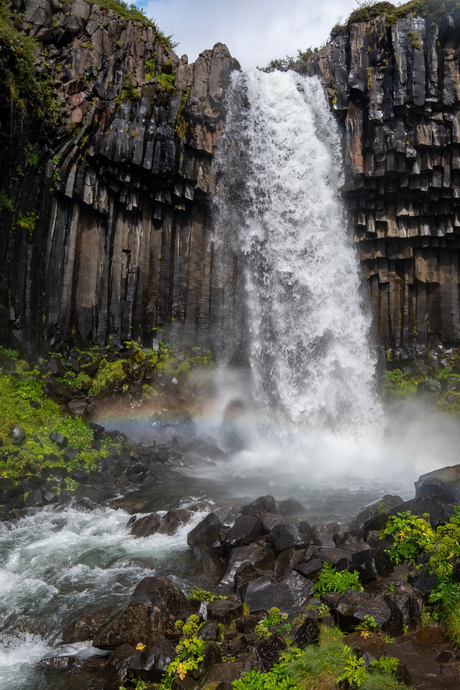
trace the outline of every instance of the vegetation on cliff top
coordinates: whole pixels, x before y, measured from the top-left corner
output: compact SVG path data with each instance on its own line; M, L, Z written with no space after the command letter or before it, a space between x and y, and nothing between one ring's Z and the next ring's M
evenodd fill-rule
M331 31L331 37L339 35L343 33L353 24L366 21L382 15L386 15L388 25L396 22L399 18L403 18L411 14L424 17L429 16L435 17L446 12L452 11L460 6L459 0L412 0L400 6L396 6L389 2L380 2L374 3L367 0L357 0L357 7L343 23L343 18L338 18L337 22Z

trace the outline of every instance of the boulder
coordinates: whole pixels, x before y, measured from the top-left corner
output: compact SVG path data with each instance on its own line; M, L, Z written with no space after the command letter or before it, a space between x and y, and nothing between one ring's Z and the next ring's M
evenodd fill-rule
M410 500L391 510L389 514L394 515L407 510L411 511L413 514L421 517L428 513L431 527L435 528L449 521L450 517L454 514L454 505L449 502L447 503L440 500L436 497L423 495Z
M214 642L210 641L205 644L203 652L203 658L199 663L198 668L191 671L190 674L195 680L199 680L201 678L216 664L222 663L222 655L220 647Z
M280 653L286 649L287 645L280 635L275 633L258 643L255 649L255 654L258 661L258 666L261 671L265 673L269 671L278 660Z
M317 611L305 611L305 621L300 625L295 634L294 641L294 645L302 649L309 645L316 644L318 643L320 634L320 628L318 620Z
M68 438L63 435L57 432L51 432L49 436L49 439L58 445L62 449L67 447L68 443Z
M161 636L170 639L177 639L178 631L174 624L177 619L185 620L193 611L185 596L177 586L165 577L147 577L140 582L135 589L127 605L98 630L93 641L93 646L105 649L114 649L123 644L137 645L141 640L147 640L153 636Z
M337 571L347 570L350 564L352 555L351 552L331 547L321 547L315 551L315 557L324 562L322 563L329 562L334 566Z
M293 547L300 548L304 548L310 545L322 545L315 531L307 521L301 521L296 523L276 525L268 535L267 540L272 543L276 551L280 552Z
M415 483L415 497L430 496L435 497L443 503L456 503L460 502L460 464L452 466L448 466L420 476Z
M161 524L158 532L170 536L176 533L178 529L188 523L193 518L193 512L186 509L179 509L170 511L163 516L161 520Z
M277 505L275 499L271 496L267 495L258 498L250 504L246 505L241 508L241 513L246 516L257 517L260 519L267 513L276 514L278 513Z
M249 583L246 588L243 599L244 603L249 607L250 612L262 609L269 610L273 607L277 607L283 612L289 612L296 608L295 601L290 589L285 582L275 582L268 576L264 575Z
M141 671L144 678L152 682L159 683L169 664L176 656L175 644L161 636L154 636L148 640L144 649L134 656L128 669L136 671Z
M294 499L287 499L278 502L278 510L282 517L286 518L291 517L301 518L307 516L307 510L304 506Z
M21 445L25 439L26 435L25 431L24 430L21 426L17 425L16 424L11 431L10 435L11 441L13 445Z
M420 593L408 583L403 583L398 586L390 593L385 594L384 598L391 612L390 618L385 625L383 629L389 634L396 636L402 634L405 626L412 629L416 629L420 623L420 619L423 603L423 599Z
M311 559L304 563L302 562L292 567L303 576L309 579L314 581L321 570L324 564L321 560L315 558Z
M312 594L313 588L313 583L308 579L296 572L292 570L289 574L285 574L284 582L289 589L293 598L296 609L302 607Z
M206 546L215 551L220 551L222 544L220 536L223 525L215 513L210 513L192 530L187 535L187 544L193 552L197 561L201 560L201 553L200 546Z
M390 620L391 612L383 596L379 594L370 594L349 589L339 599L333 611L334 616L343 630L348 630L363 622L366 615L369 615L373 617L378 627L381 628Z
M261 523L259 519L260 518L243 515L238 518L228 534L224 544L233 548L249 545L258 538L261 530Z
M388 554L380 548L372 549L368 549L358 552L352 554L350 570L358 572L360 581L363 585L367 585L378 577L388 577L393 571L393 564Z
M121 686L127 675L131 662L138 653L134 645L128 644L121 644L109 658L107 662L92 680L85 686L85 690L115 690Z
M129 521L127 526L131 525L131 534L136 538L142 538L150 536L158 532L161 524L161 517L155 513L143 517L133 521L134 522Z
M45 673L55 672L57 671L59 672L68 671L74 667L77 660L77 657L69 655L67 656L63 656L51 657L40 660L36 665L41 670Z
M273 551L269 548L265 546L247 545L249 546L238 547L232 550L225 574L221 581L222 583L233 587L236 572L243 564L250 563L256 570L265 571L269 571L273 570L275 559Z
M218 684L214 687L224 690L230 689L232 686L232 682L240 678L243 672L243 662L234 662L232 663L220 663L213 665L207 678L207 687L211 684Z
M142 483L147 476L148 472L148 467L144 464L140 463L136 463L129 467L127 471L127 476L130 481L138 484Z
M284 571L296 568L297 565L306 561L308 557L306 549L299 550L292 548L284 551L279 554L276 560L275 567L275 573L280 576L284 575Z
M217 641L220 636L220 629L217 621L207 620L201 628L198 634L198 637L206 641Z
M243 608L242 604L228 599L218 600L209 603L207 607L207 616L208 620L228 625L242 614Z
M385 495L379 500L365 506L355 518L351 522L349 526L349 530L354 530L361 527L370 519L375 516L388 511L404 502L402 498L396 495Z

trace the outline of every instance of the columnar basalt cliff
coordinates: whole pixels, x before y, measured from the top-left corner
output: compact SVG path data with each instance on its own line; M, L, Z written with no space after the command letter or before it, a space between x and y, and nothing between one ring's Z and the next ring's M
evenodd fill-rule
M214 188L212 161L214 143L223 123L222 99L231 71L239 66L222 43L204 51L193 65L177 57L168 41L148 23L124 18L112 11L78 0L63 6L56 0L30 0L15 20L36 42L35 74L42 80L48 76L47 112L38 123L24 99L25 90L11 83L14 46L4 43L0 48L3 103L0 114L4 140L1 153L0 187L7 202L0 217L0 258L3 290L0 328L8 329L28 349L43 349L73 332L101 343L138 339L151 344L155 328L163 328L162 339L208 348L211 297L212 252L208 235L208 204Z
M344 125L345 193L351 211L355 237L364 273L369 282L373 314L378 339L398 357L423 355L439 340L448 346L460 346L459 274L460 222L460 9L437 16L397 16L390 3L379 3L376 7L381 14L366 21L339 28L328 45L310 59L300 71L320 77L329 93L332 105Z

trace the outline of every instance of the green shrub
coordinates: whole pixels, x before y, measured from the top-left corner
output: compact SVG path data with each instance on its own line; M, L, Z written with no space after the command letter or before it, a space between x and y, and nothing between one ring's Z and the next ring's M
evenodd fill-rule
M331 563L325 562L314 587L314 594L321 594L334 591L343 593L348 589L353 589L359 591L363 591L363 588L359 580L359 575L357 571L352 572L344 571L339 572L335 571Z
M212 592L198 588L192 588L189 595L189 599L193 600L204 601L209 603L216 600L223 600L227 598L225 595L217 595Z
M255 628L255 632L258 638L261 639L269 637L273 632L286 633L291 630L291 625L283 622L288 618L287 614L281 614L279 608L275 607L272 607L269 612L269 616L264 618Z
M432 551L436 540L435 534L428 521L421 517L412 515L410 511L405 511L389 518L387 525L380 531L379 535L382 540L387 536L394 536L394 543L387 550L394 563L399 564L414 559L417 555L424 552L429 553Z
M162 91L167 92L171 92L175 90L174 81L175 83L175 74L168 74L161 72L156 77L160 85Z

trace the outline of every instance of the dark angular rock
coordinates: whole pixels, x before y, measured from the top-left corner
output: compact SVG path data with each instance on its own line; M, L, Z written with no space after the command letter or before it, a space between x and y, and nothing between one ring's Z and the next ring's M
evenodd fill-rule
M260 671L266 672L270 671L273 666L278 660L280 654L287 646L286 642L276 633L258 643L255 649L255 652L258 659Z
M338 619L339 624L342 629L347 630L361 623L366 615L372 615L378 627L381 628L390 620L391 612L383 596L378 594L369 594L365 592L360 592L352 590L347 590L340 598L333 612Z
M72 623L67 626L63 631L62 636L62 640L64 644L72 644L92 639L100 627L106 622L108 618L118 607L117 605L112 605L97 611L91 614L82 616Z
M133 534L135 538L142 538L150 536L158 532L161 524L161 517L155 513L151 514L134 521L131 525L131 534ZM128 526L131 521L131 519L128 523Z
M225 544L231 547L239 547L249 545L259 537L261 526L260 520L256 517L243 515L237 519L226 538Z
M206 641L217 641L220 636L220 629L218 623L215 621L209 620L204 623L198 634L198 637Z
M159 533L168 535L170 536L176 533L178 529L188 523L193 518L193 512L185 509L178 509L176 510L170 511L163 516L161 520L161 524L159 529Z
M284 524L275 526L267 537L268 541L273 544L274 548L279 552L289 549L293 547L299 548L303 548L309 545L321 545L321 541L313 528L305 521L292 524Z
M54 357L49 360L48 365L48 369L50 373L54 376L64 377L64 371L61 363L59 359L55 357Z
M420 496L402 504L396 509L391 510L389 515L395 515L401 512L409 510L414 514L421 517L426 514L429 515L429 522L433 528L446 523L454 513L454 505L450 503L444 503L435 497L427 496Z
M307 516L307 510L304 506L294 499L286 499L278 502L278 510L280 514L284 517L296 517L301 518Z
M148 640L144 649L133 657L129 667L130 670L139 671L143 671L142 676L147 680L158 683L160 682L169 665L176 655L175 644L161 636L154 636Z
M269 513L275 514L278 512L277 505L275 499L271 496L267 495L258 498L251 503L242 507L241 510L242 514L248 516L261 518L264 514Z
M243 662L233 662L231 663L225 663L215 664L211 669L207 679L207 684L216 683L216 687L222 690L230 690L232 681L239 679L243 672Z
M329 562L339 571L348 569L351 559L352 554L348 551L331 547L321 547L315 551L315 557L324 562Z
M420 593L409 584L403 583L395 588L392 592L384 595L385 600L390 609L391 615L389 621L385 624L384 631L393 636L402 634L404 627L412 629L416 629L420 623L420 619L423 603L423 599Z
M47 467L42 470L41 476L46 479L53 477L59 477L64 479L69 475L68 471L65 467L59 466L50 466L52 467Z
M286 570L295 569L298 564L305 562L308 558L309 551L304 549L299 550L292 548L284 551L279 554L276 560L275 567L275 572L278 576L282 576Z
M105 429L103 426L93 422L91 422L87 425L92 429L94 436L95 439L99 439L103 438L105 433Z
M209 603L207 607L207 612L208 620L216 621L225 625L229 625L229 623L240 616L243 611L243 607L241 603L226 599L224 600L217 600Z
M234 585L235 574L241 566L247 563L253 566L256 570L263 571L271 571L274 566L275 560L273 551L265 546L257 546L253 544L248 546L238 547L232 550L225 575L222 579L222 583L230 586Z
M285 575L284 582L289 589L294 601L295 607L299 608L303 606L309 597L311 597L313 589L313 583L308 579L297 573L291 570L291 574Z
M187 536L187 543L193 552L197 560L201 560L201 552L199 548L201 546L207 546L213 550L220 549L221 547L220 533L223 526L216 514L210 512Z
M388 554L378 548L376 549L369 549L362 551L353 553L351 561L350 570L355 570L359 573L359 577L362 584L366 585L378 577L388 577L393 571L393 567L392 562Z
M351 530L337 533L332 535L332 537L336 547L353 551L360 550L364 550L367 546L363 539L364 535L364 530L361 528Z
M63 456L65 461L67 462L71 462L75 460L78 456L80 453L80 449L68 449L64 452Z
M223 564L219 557L207 546L200 546L199 549L201 554L200 558L203 571L204 578L213 583L218 583L222 576Z
M314 581L324 565L323 561L316 558L311 559L304 563L300 563L294 566L293 566L295 570L305 577Z
M415 482L416 498L423 496L430 496L435 497L443 503L456 503L460 502L460 465L445 467L423 475Z
M148 639L153 636L160 636L173 639L177 638L178 632L174 624L179 618L184 619L191 614L192 610L184 594L166 577L146 577L138 584L125 608L106 624L99 629L93 641L93 646L105 649L112 649L124 644L130 644L137 645L140 640Z
M309 645L316 644L319 642L320 628L317 617L308 615L295 633L294 641L294 645L302 649ZM317 612L309 611L306 614L312 614Z
M44 499L42 490L38 489L29 492L25 500L26 507L31 507L40 506L44 504Z
M354 530L363 526L365 522L376 516L388 511L404 502L402 498L396 495L385 495L380 499L366 506L352 521L349 526L349 530Z
M75 399L68 402L67 406L73 418L79 417L83 417L87 410L88 406L85 400L81 399Z
M90 682L85 686L85 690L115 690L121 686L127 675L131 663L138 653L134 645L128 644L121 644L109 658L104 666Z
M198 668L191 671L190 674L195 680L202 678L214 664L222 663L222 655L220 647L214 642L211 641L206 643L203 652L203 660L199 662Z
M249 583L244 594L244 603L248 605L250 612L262 609L269 610L274 606L279 608L283 612L289 612L295 608L295 600L287 584L283 582L279 583L275 582L268 576L262 576L257 579Z
M51 432L49 436L50 440L57 444L60 448L66 448L68 444L68 438L59 433L55 432Z
M243 617L236 620L235 624L237 631L243 634L254 634L256 626L260 623L260 621L264 616L253 614L251 615L247 615Z
M136 463L130 467L127 471L127 476L130 481L138 484L143 482L146 477L148 473L148 469L146 465L140 463Z
M37 663L37 667L46 673L54 672L58 672L69 671L75 664L78 659L74 656L59 656L55 657L52 657L41 660Z

